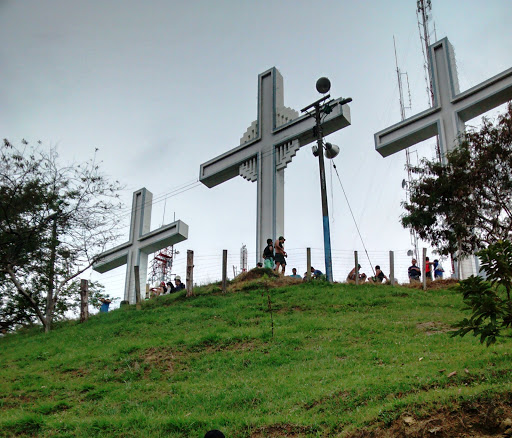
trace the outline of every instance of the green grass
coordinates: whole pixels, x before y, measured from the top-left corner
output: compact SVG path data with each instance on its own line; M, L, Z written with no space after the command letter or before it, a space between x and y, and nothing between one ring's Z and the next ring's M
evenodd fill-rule
M463 318L461 297L451 290L426 291L378 285L374 286L336 285L313 283L270 290L274 331L273 337L266 293L255 289L223 295L204 287L196 298L186 299L183 294L160 297L145 304L140 312L131 307L92 317L87 323L68 322L59 325L47 336L35 330L0 338L0 436L83 437L95 436L136 437L202 437L207 429L218 428L231 437L247 437L261 428L287 426L301 436L336 436L359 428L390 423L404 412L420 413L477 397L491 397L512 393L511 338L502 339L488 349L472 337L450 338L450 325Z

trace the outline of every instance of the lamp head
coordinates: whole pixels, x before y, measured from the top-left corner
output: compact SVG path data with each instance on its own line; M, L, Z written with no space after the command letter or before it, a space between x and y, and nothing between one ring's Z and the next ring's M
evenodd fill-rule
M319 93L324 94L330 91L331 85L330 80L326 77L322 77L317 80L316 84L316 88Z

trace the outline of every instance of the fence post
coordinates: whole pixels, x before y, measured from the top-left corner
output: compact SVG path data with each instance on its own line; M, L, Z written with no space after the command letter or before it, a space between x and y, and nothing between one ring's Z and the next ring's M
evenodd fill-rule
M148 300L150 299L150 286L147 282L145 288L145 299Z
M194 296L193 289L193 270L194 266L193 261L193 254L194 254L192 250L187 250L187 257L186 278L186 291L187 289L186 297L189 297Z
M395 284L395 279L394 260L394 252L389 250L390 273L390 280L391 286L394 286Z
M139 266L134 266L134 277L135 283L136 303L136 310L141 310L141 300L140 281L139 270Z
M426 268L426 259L427 249L425 248L423 248L422 261L422 267L423 285L423 290L426 290L427 288Z
M81 279L80 290L81 303L80 310L80 322L82 323L88 320L89 313L88 310L88 280L84 279Z
M225 293L226 293L227 273L227 250L223 250L223 256L222 275L222 292Z
M355 267L355 284L358 285L359 283L359 269L358 256L358 252L356 251L354 251Z
M307 249L307 267L306 276L306 280L309 281L311 280L311 249L309 246Z

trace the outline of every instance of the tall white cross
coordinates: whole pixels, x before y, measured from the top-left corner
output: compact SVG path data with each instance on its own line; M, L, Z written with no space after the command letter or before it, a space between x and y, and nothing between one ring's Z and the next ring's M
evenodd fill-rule
M258 83L258 97L257 120L253 122L241 140L239 146L205 163L200 166L200 181L210 188L239 175L251 182L257 181L257 218L256 241L256 261L260 260L268 238L275 240L278 236L284 234L284 170L301 147L317 140L313 130L315 119L305 115L301 116L294 110L284 106L283 79L278 70L274 67L259 75ZM333 111L326 116L322 124L324 136L350 125L350 110L348 105L337 105L342 99L334 100Z
M464 130L464 123L469 120L512 99L512 68L505 71L461 93L460 94L453 48L448 39L445 38L429 46L430 68L430 74L432 79L434 96L434 103L433 107L375 134L375 148L384 157L388 156L434 136L439 134L442 160L446 161L445 154L456 146L458 137Z
M512 68L508 69L460 94L453 47L446 37L445 38L429 46L430 69L429 73L432 79L434 96L434 103L433 107L375 134L375 148L384 157L388 156L434 136L439 135L442 162L446 164L446 153L456 147L459 135L464 131L464 123L469 120L512 99ZM461 278L466 278L470 275L478 273L472 258L464 260L461 266Z
M109 271L125 264L127 265L126 272L124 300L135 304L135 283L134 266L139 266L140 285L145 284L147 276L147 266L148 254L153 253L161 249L182 241L188 239L188 225L179 220L150 232L150 228L152 204L152 194L145 187L133 193L129 241L101 254L98 262L93 265L94 270L101 273Z

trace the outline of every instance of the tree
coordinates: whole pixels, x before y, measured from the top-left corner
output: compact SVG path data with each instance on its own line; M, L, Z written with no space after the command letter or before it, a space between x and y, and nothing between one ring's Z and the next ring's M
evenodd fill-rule
M0 155L0 290L2 301L1 311L10 311L13 321L28 320L38 320L48 333L55 316L69 310L69 295L74 281L97 260L100 253L117 238L116 227L120 206L118 192L121 188L118 182L110 182L102 173L94 158L84 163L64 166L59 163L58 155L54 147L45 152L40 143L35 149L23 140L20 150L5 139Z
M499 240L478 253L482 268L486 273L488 282L479 277L472 276L460 282L460 290L468 310L472 311L471 318L465 318L455 326L460 328L451 335L464 337L468 333L472 332L474 336L480 336L480 341L488 346L496 342L497 337L502 336L503 330L512 328L512 242Z
M412 171L418 178L410 184L410 201L402 203L406 211L402 216L401 223L405 227L414 229L422 239L429 242L443 254L452 254L457 252L461 255L468 255L501 239L510 239L512 230L512 104L509 104L505 113L499 116L494 123L484 117L480 130L470 130L461 137L459 146L446 155L447 165L424 159L419 166L413 167Z

